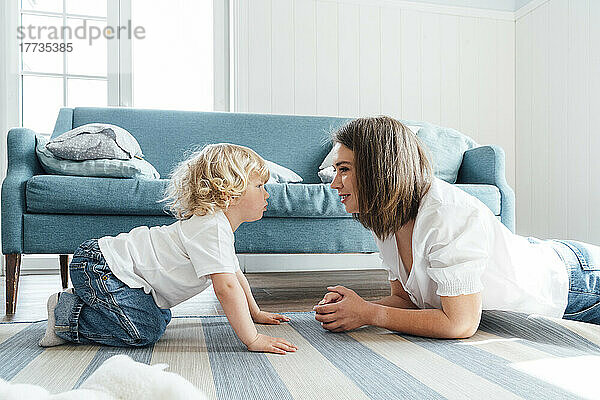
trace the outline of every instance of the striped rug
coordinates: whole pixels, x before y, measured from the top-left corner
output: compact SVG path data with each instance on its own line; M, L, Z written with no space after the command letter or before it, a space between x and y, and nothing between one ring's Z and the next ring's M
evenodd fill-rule
M224 317L177 317L172 320L164 337L153 347L134 349L66 345L43 350L36 343L43 334L46 322L0 324L0 378L14 382L41 385L53 393L65 391L78 387L103 361L116 354L126 354L138 361L151 364L168 363L170 371L179 373L214 399L399 399L511 399L515 398L542 399L600 398L600 326L503 312L485 312L478 332L472 338L463 340L436 340L397 334L380 328L367 327L348 333L331 333L322 329L311 313L288 313L293 321L279 326L258 326L260 333L286 338L299 347L298 352L284 356L248 352L237 338Z

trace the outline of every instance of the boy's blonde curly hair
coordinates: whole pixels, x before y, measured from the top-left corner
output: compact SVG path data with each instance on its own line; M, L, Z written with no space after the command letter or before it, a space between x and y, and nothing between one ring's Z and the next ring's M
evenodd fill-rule
M187 219L195 215L201 216L214 212L218 209L226 210L232 200L243 195L248 186L251 175L255 173L265 184L269 178L269 170L264 160L255 151L243 146L225 143L206 145L177 166L172 173L162 201L165 201L168 209L177 219Z

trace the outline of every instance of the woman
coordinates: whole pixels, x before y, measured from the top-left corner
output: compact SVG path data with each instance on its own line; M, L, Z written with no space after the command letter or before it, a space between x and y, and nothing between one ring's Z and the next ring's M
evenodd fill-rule
M351 290L341 286L332 287L315 308L317 321L326 329L336 332L354 329L364 325L373 325L413 335L440 338L465 338L473 335L478 327L482 310L495 309L560 317L600 324L600 247L572 241L546 241L518 236L510 232L483 203L452 185L433 177L432 170L423 146L415 135L399 122L389 117L355 119L335 133L333 139L337 153L334 159L336 176L330 187L337 190L347 211L373 233L391 284L391 295L375 302L367 302Z

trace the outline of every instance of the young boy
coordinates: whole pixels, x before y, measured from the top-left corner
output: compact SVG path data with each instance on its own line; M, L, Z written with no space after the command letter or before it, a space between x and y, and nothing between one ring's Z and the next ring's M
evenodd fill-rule
M258 334L253 323L276 324L290 319L286 316L261 311L251 293L249 285L239 266L234 247L234 232L242 223L259 220L266 209L268 194L263 186L270 176L263 159L250 149L232 144L215 144L206 146L179 165L172 174L165 199L178 221L168 226L150 227L142 226L116 236L89 240L81 244L75 252L69 267L74 290L55 294L48 299L48 327L39 345L45 347L58 345L66 342L103 344L114 346L147 346L159 340L171 318L170 308L205 290L211 284L234 331L249 350L283 354L297 350L296 346L283 339Z

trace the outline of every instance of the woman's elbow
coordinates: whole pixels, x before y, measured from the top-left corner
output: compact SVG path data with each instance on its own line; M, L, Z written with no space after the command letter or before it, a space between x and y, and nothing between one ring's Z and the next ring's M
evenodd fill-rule
M457 339L466 339L471 337L477 332L479 323L475 325L472 325L467 327L467 328L462 330L461 334L457 336Z
M453 328L452 328L449 336L453 339L466 339L471 337L477 332L479 325L480 321L478 318L477 321L467 321L460 323L453 324Z

